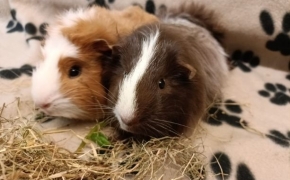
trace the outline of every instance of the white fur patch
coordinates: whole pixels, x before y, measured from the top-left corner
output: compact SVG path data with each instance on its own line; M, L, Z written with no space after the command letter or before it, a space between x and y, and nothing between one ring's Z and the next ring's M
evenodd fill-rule
M125 129L126 125L121 121L127 121L129 122L134 116L134 114L136 110L136 89L139 82L141 80L153 59L155 52L157 48L157 41L159 36L159 32L158 30L155 34L151 34L148 38L143 40L142 46L142 50L138 59L138 61L135 66L131 71L130 73L126 75L122 82L120 86L118 98L116 105L114 109L114 112L120 124L121 128Z
M194 28L198 26L197 25L183 18L177 18L179 17L175 18L170 18L172 17L168 18L168 17L164 19L163 18L163 22L169 24L177 25L181 25L190 27Z
M53 33L46 41L45 47L42 50L44 58L44 61L39 64L36 69L33 73L32 80L32 97L36 105L47 104L49 103L53 105L57 104L57 101L64 100L64 95L59 92L61 85L60 79L61 75L59 71L58 63L61 58L68 57L77 57L78 52L78 48L67 40L65 37L57 33ZM65 73L67 72L62 72Z
M71 103L71 101L67 98L63 98L61 95L60 98L56 98L54 102L53 101L53 106L51 106L43 111L47 114L51 116L71 118L79 119L83 114L84 116L85 112L77 107L76 105Z
M95 16L96 16L96 8L79 8L77 9L71 9L67 11L60 16L59 17L60 22L62 22L61 26L70 27L74 26L78 20L85 20L85 21L90 19Z

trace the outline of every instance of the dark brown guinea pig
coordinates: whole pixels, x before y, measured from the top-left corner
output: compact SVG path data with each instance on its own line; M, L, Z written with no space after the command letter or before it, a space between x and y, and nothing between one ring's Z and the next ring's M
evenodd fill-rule
M226 54L215 38L203 27L182 18L166 18L162 23L155 23L150 25L146 25L138 29L132 34L122 40L118 46L114 48L114 56L113 60L114 68L110 90L110 96L113 103L111 104L113 113L121 130L138 136L155 137L189 135L196 124L205 114L206 110L215 99L221 97L221 89L228 71L226 60Z

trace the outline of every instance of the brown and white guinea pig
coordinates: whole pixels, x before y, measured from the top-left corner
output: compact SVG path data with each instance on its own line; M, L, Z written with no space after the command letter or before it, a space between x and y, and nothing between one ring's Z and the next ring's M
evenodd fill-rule
M121 132L135 136L156 137L186 135L190 135L198 120L204 116L207 109L214 101L217 98L221 97L221 88L225 80L228 70L226 62L226 55L222 47L207 29L182 17L174 16L176 17L168 17L161 22L143 26L139 28L129 36L122 39L118 46L114 47L112 67L115 73L112 77L110 92L113 97L112 111L115 118L118 122Z
M86 9L71 10L60 16L55 24L50 24L47 30L48 36L45 41L42 49L43 61L38 65L33 73L32 82L32 96L36 106L48 115L81 120L96 120L104 117L107 110L107 102L106 91L107 83L103 76L104 72L102 66L105 57L111 55L111 47L116 44L120 37L130 34L135 29L145 24L159 21L156 17L147 13L138 7L128 7L122 11L110 10L96 6Z

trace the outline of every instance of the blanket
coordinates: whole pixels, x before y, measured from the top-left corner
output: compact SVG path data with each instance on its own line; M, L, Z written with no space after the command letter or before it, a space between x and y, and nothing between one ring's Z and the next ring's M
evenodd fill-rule
M229 180L285 180L290 179L290 1L284 0L267 1L263 0L248 1L238 0L229 1L225 0L214 1L210 0L198 1L215 12L219 23L225 30L225 48L230 60L235 68L231 71L223 91L225 99L220 103L210 109L210 116L208 120L200 123L198 130L203 132L199 140L203 145L203 152L206 158L206 179ZM164 0L76 0L72 1L58 0L43 1L39 0L0 0L0 105L12 103L18 96L25 104L22 111L29 115L28 109L33 106L30 93L30 80L33 68L40 59L39 54L40 42L46 35L45 27L55 20L56 16L67 9L97 5L113 9L122 9L131 5L138 5L148 12L153 14L158 13L159 9L177 6L185 0L174 1ZM92 125L84 123L80 126L73 127L68 120L57 119L50 122L39 125L43 130L61 127L65 127L68 125L81 135ZM51 135L51 140L71 150L75 149L79 143L79 139L74 138L67 132L55 136ZM4 116L13 117L17 113L15 109L11 108L4 111Z

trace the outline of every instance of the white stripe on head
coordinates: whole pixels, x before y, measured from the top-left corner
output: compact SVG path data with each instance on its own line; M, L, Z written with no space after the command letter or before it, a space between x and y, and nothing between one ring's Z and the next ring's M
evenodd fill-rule
M136 110L136 89L138 84L144 75L147 70L149 66L151 61L152 61L157 48L157 43L159 35L159 31L157 30L154 35L152 32L148 38L144 39L143 43L142 44L142 49L140 55L141 56L137 59L138 61L135 65L135 67L131 70L129 74L127 74L121 83L119 89L118 99L115 107L114 112L119 121L121 127L124 127L124 124L120 118L124 120L131 121L134 116L134 114Z

